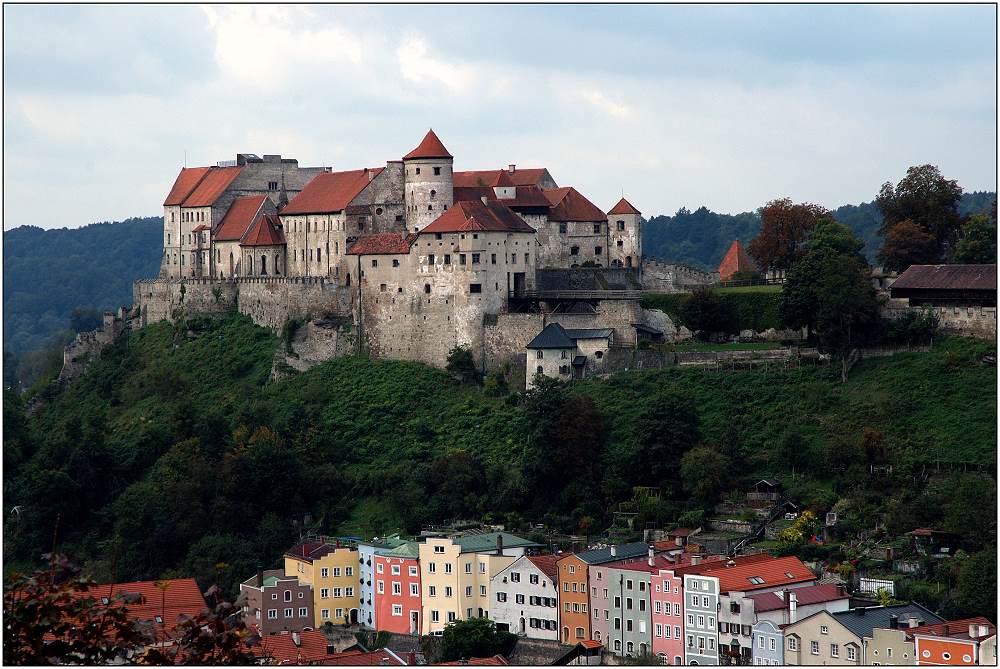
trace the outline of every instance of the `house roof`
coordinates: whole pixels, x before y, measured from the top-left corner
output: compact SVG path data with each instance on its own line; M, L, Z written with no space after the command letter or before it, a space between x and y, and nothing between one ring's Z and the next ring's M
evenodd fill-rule
M529 349L567 349L574 348L575 344L563 327L557 323L550 323L525 346Z
M281 211L281 215L294 215L342 212L350 203L384 168L379 167L337 172L322 173L315 176Z
M667 532L668 536L682 537L686 537L692 534L695 530L691 528L679 527L675 529Z
M505 532L485 532L483 533L472 533L453 538L454 542L461 547L461 553L480 552L487 552L496 549L497 537L502 537L503 548L536 548L542 545Z
M608 213L608 215L616 214L619 215L640 215L640 212L630 203L623 197Z
M912 265L901 274L890 287L891 290L903 289L985 290L996 291L997 285L997 264L983 265L951 264L949 265Z
M898 605L869 607L860 607L847 611L830 614L841 624L859 638L871 637L874 629L888 629L890 616L896 615L900 620L905 620L912 615L931 624L944 622L943 619L919 604L910 603Z
M927 636L944 637L961 640L978 640L990 637L996 634L996 626L983 616L976 617L921 626L914 628L905 629L908 636ZM975 627L975 634L970 636L970 625ZM985 634L979 634L979 627L985 627Z
M389 255L408 254L417 234L401 235L397 233L379 233L361 237L348 249L347 254L352 255Z
M383 553L383 556L415 559L419 559L419 542L407 542L393 549Z
M510 209L498 201L489 201L485 203L478 201L455 202L451 208L421 230L420 234L486 231L535 233L534 229Z
M757 271L756 264L744 248L740 240L736 239L732 243L718 268L721 280L727 280L734 274L741 271Z
M509 662L501 655L498 654L488 658L469 658L466 660L436 663L432 666L446 666L469 665L481 665L504 666L509 665Z
M220 195L222 195L235 178L239 175L242 169L241 167L210 167L194 189L185 199L181 206L186 207L200 207L213 205Z
M290 557L307 562L311 562L337 550L337 546L322 540L306 539L288 550L284 555ZM348 547L341 547L341 549L348 549Z
M554 555L537 555L533 556L527 556L527 559L552 581L556 581L558 577L558 570L557 563L561 556Z
M611 555L611 546L607 547L589 550L576 554L579 559L588 564L601 564L646 555L648 551L648 544L644 542L634 542L615 546L615 555Z
M542 190L550 204L549 220L554 221L602 222L607 220L607 215L581 194L574 187L563 187L552 189Z
M803 606L845 599L850 596L835 585L829 584L802 587L791 590L796 594L797 606ZM754 609L757 613L783 609L787 607L787 601L776 592L768 592L748 595L754 602Z
M233 202L217 228L213 236L214 241L237 241L242 239L261 210L267 197L266 195L255 195L236 198Z
M165 206L174 206L181 205L188 196L193 191L200 181L209 170L209 167L200 167L186 168L181 169L174 183L163 204Z
M159 640L169 635L182 616L195 617L207 608L204 597L194 578L182 578L112 584L100 584L89 589L78 596L92 598L103 604L106 597L112 605L116 604L125 608L127 616L130 620L150 625ZM162 622L155 621L157 616L162 617Z
M654 555L653 564L649 564L648 553L644 556L637 556L604 565L610 569L621 569L635 571L642 571L655 574L663 570L674 570L689 564L693 554L684 553L670 554L660 554Z
M311 663L330 657L327 651L329 643L324 632L318 631L301 631L296 635L300 643L295 644L295 635L287 634L262 635L259 643L250 648L256 657L273 659L277 665L299 665Z
M258 219L242 241L240 245L245 247L258 246L268 246L281 245L285 244L285 239L280 220L277 215L264 215Z
M593 328L591 329L567 329L565 330L568 336L573 340L584 339L599 339L610 338L613 334L614 330L610 328Z
M718 577L720 593L735 591L749 591L816 580L817 576L796 557L788 556L746 564L737 564L730 567L728 560L720 563L703 575Z
M501 180L501 173L506 175L512 184L516 186L537 186L547 173L547 168L516 168L513 173L503 169L492 170L462 171L453 173L453 186L457 188L485 186L490 187L502 185Z
M917 528L908 533L908 535L930 537L936 536L951 537L957 536L955 534L939 530L936 530L928 528Z
M444 146L432 129L430 129L418 146L403 157L403 160L420 159L443 158L451 159L453 157Z
M496 200L513 210L525 213L548 213L551 204L540 187L532 185L517 185L515 189L515 197L499 199L492 186L476 186L454 187L453 192L453 202L482 200L483 196L488 200Z
M368 652L356 649L332 654L322 658L316 663L325 666L377 666L381 665L398 666L406 666L406 662L397 654L387 649L380 649Z

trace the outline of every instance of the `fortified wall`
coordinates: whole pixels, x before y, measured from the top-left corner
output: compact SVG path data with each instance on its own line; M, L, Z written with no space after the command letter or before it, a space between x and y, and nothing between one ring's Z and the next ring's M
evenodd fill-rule
M642 280L643 288L651 291L671 293L684 292L689 292L692 288L714 284L719 281L719 274L715 272L707 272L683 265L648 259L644 259L642 266Z
M58 382L62 384L83 373L91 361L98 356L103 349L118 339L127 327L128 313L124 308L120 308L117 313L108 312L104 313L102 326L92 331L78 333L74 339L64 348L63 361L63 366L58 377Z
M897 298L888 300L881 310L882 319L894 320L912 312L920 313L924 311L931 311L937 316L940 329L951 334L981 338L995 341L997 337L997 308L977 305L959 306L910 306L908 298Z

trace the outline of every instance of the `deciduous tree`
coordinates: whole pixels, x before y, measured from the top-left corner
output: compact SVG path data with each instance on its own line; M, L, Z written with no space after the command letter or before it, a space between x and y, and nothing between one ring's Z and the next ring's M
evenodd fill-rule
M787 269L803 254L803 246L817 221L829 215L829 211L818 205L806 203L796 204L787 198L770 201L761 209L761 231L748 245L748 250L765 273L770 269Z
M883 245L878 254L878 259L886 270L893 271L902 271L914 264L926 264L935 262L938 257L938 246L936 238L920 226L910 220L905 220L885 230Z
M933 263L943 259L956 239L961 221L957 208L963 191L956 181L945 179L936 166L926 164L911 167L895 187L889 181L883 185L876 199L876 203L883 216L882 235L888 242L890 229L906 220L918 226L935 239L936 255L921 259L919 263Z

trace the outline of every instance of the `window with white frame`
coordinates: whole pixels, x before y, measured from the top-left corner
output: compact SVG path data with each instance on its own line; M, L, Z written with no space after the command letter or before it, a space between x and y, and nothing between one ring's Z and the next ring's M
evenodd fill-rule
M813 655L819 655L819 651L820 649L818 641L812 640L810 643L810 653Z
M278 613L277 609L269 609L267 615L268 619L273 620L278 618Z
M393 605L392 608L392 615L395 616L402 616L403 614L403 607L400 605Z

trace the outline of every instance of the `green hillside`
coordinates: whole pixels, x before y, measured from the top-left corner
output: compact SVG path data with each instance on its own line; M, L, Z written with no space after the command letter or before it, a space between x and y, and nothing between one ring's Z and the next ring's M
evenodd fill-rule
M376 534L454 518L496 518L516 527L526 520L573 532L587 521L597 533L610 524L612 507L631 498L633 485L661 487L664 500L651 519L664 524L713 505L717 495L765 476L782 478L800 503L824 510L840 499L857 500L845 522L865 526L879 516L902 533L915 523L958 528L949 505L923 499L935 479L952 489L996 493L992 477L960 470L967 461L995 466L996 370L980 361L989 344L966 340L944 340L929 354L907 354L858 364L846 386L829 367L805 367L785 372L709 372L679 368L621 374L523 395L493 396L421 364L352 358L334 360L279 383L267 381L277 338L238 315L221 321L197 320L175 327L163 323L132 333L106 352L86 374L60 393L49 389L50 403L29 419L18 396L4 395L4 508L20 505L20 516L5 527L7 565L26 565L57 542L101 578L137 579L184 573L211 581L218 561L229 564L222 582L229 588L260 564L271 565L308 519L317 531ZM718 487L703 496L681 478L680 458L697 445L710 445L721 458L713 472ZM995 539L995 524L982 504L983 516L970 548ZM893 477L871 482L868 464L894 462ZM940 466L944 473L928 478L924 470Z

